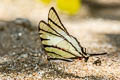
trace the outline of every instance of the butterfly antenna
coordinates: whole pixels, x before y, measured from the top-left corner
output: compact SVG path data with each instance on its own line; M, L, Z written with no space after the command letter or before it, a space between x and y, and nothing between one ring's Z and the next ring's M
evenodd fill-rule
M89 53L90 57L95 56L104 55L108 54L105 52L103 53L94 54L90 54Z

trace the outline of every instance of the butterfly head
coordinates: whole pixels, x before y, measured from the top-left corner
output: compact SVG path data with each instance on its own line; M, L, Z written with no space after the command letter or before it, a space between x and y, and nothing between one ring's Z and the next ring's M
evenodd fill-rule
M83 48L81 49L82 51L82 55L85 60L85 62L87 62L90 56L87 52L86 54L86 48L81 47Z
M83 54L82 55L85 60L85 62L87 62L89 58L90 57L102 55L106 55L107 53L106 52L102 53L96 53L90 54L86 52L86 48L81 47L83 48L81 49Z

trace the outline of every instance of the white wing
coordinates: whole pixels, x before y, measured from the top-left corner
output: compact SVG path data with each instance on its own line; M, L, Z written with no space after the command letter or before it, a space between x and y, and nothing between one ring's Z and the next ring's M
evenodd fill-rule
M68 58L81 57L81 55L76 51L74 46L70 43L58 33L52 29L49 25L50 24L48 24L43 21L41 21L39 25L39 29L40 37L42 41L43 46L44 44L45 50L48 54L50 57L55 58L59 58L64 59Z

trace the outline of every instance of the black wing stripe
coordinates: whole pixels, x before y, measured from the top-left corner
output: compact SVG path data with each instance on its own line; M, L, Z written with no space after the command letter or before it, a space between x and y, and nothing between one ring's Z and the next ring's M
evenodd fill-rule
M48 25L45 21L41 20L39 23L38 29L39 31L42 30L46 31L44 29L41 29L40 24L40 23L44 23L44 24L48 26L46 27L48 27L52 30L53 30L53 32L55 32L55 33L52 34L55 34L56 33L57 36L57 33L52 29L49 24ZM52 32L50 32L51 34ZM48 32L50 31L47 31Z
M72 45L73 48L74 46L74 49L78 52L79 52L75 46L64 37L63 37L66 41Z
M42 35L44 33L39 33L39 35Z
M65 32L67 32L66 28L65 28L60 19L55 9L54 8L53 6L49 11L48 16L49 19L49 14L51 10L53 10L57 17L62 27L64 28Z
M42 29L41 28L39 32L42 31L53 35L58 37L62 37L51 32L46 31ZM41 32L40 34L42 34Z
M59 29L60 28L63 32L64 30L64 29L60 27L60 26L53 21L51 20L53 19L48 18L48 22L51 21L52 23L57 25Z
M54 54L60 57L64 58L66 57L61 56L61 55L54 52L44 50L48 53Z
M53 21L51 20L53 19L47 18L49 19L47 20L51 22L63 31L69 35L69 33L64 30L62 29L64 28L62 28L57 24Z
M40 37L41 41L46 40L51 40L49 39L48 39Z
M79 42L75 37L71 35L77 42L78 43L80 47L82 47Z
M78 40L73 36L71 35L77 42L78 44L81 48L82 51L83 49L83 48L80 44ZM83 57L84 55L82 54L88 55L85 53L80 53Z
M46 47L50 47L58 49L65 52L69 53L74 56L78 56L66 50L56 46L43 44L45 48Z

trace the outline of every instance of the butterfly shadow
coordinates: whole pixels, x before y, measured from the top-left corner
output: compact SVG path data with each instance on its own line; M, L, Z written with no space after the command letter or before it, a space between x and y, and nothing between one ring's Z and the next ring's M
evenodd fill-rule
M49 69L51 69L51 71L47 72L46 73L46 74L44 74L45 79L47 74L47 77L48 75L52 77L57 78L68 79L66 78L73 79L71 78L76 79L80 79L81 80L81 79L85 80L89 79L87 80L98 80L107 79L107 76L106 78L103 76L98 76L94 75L86 76L81 77L81 76L73 74L74 73L65 72L64 67L61 68L63 69L57 69L61 67L57 66L60 64L58 63L56 64L51 64L49 65Z
M42 63L42 65L40 61L41 61L41 60L37 58L37 60L32 56L30 56L25 58L19 59L18 59L15 57L11 58L14 60L3 62L4 63L0 63L0 73L2 74L6 74L8 76L13 76L19 73L20 74L24 74L25 76L35 73L39 73L44 72L44 74L42 74L42 79L47 79L48 77L48 76L55 79L56 78L61 78L65 79L68 78L72 79L70 78L79 79L87 79L92 80L90 79L95 80L99 80L104 79L104 77L100 77L95 75L87 76L82 77L78 75L76 75L72 73L66 72L64 68L65 67L62 67L58 66L62 64L54 63L54 64L50 62L46 63ZM14 75L11 75L12 74Z
M18 59L18 53L15 58L15 56L13 57L12 58L10 61L8 61L0 63L0 74L6 74L6 75L14 77L14 75L18 74L18 75L20 74L24 74L26 76L31 74L32 75L34 73L39 73L44 72L44 74L42 74L42 79L46 79L49 78L45 75L49 75L52 79L52 77L57 78L68 78L66 77L71 78L83 79L85 77L81 77L76 75L72 73L65 72L63 68L59 69L60 67L59 68L58 64L53 64L49 62L48 63L44 63L44 61L41 65L41 61L43 61L41 59L37 59L37 61L33 56L25 57L27 58ZM21 52L19 56L24 55L24 53L22 54ZM12 73L13 75L11 75Z

